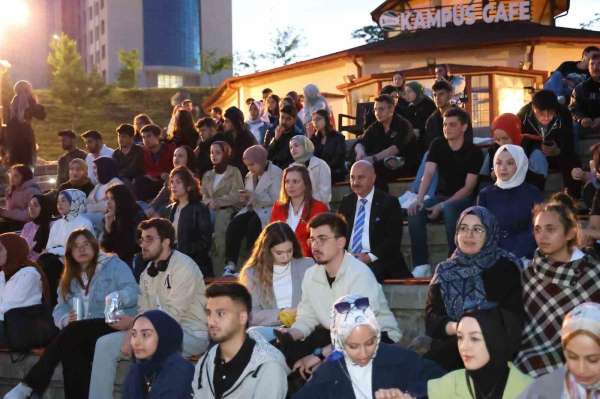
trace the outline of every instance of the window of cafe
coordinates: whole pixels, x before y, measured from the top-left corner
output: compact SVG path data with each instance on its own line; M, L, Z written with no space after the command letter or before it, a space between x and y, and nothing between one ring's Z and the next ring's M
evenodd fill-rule
M490 125L490 102L489 79L489 75L476 75L470 77L471 87L470 93L467 93L471 108L472 124L474 129L486 127Z
M521 107L531 101L531 96L532 90L535 84L535 79L530 77L502 75L496 74L494 77L494 91L497 97L496 104L496 114L499 115L505 113L517 113Z

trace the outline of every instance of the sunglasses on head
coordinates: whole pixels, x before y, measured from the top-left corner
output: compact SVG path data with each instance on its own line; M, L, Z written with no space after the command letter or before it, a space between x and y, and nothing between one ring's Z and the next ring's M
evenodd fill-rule
M364 310L369 307L369 301L368 297L361 297L351 302L347 301L339 302L334 305L335 310L339 313L343 314L344 313L348 313L351 309L353 307L359 310Z

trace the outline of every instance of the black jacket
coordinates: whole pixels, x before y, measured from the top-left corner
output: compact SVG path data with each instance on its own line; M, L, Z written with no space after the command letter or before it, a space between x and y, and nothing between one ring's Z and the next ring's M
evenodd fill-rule
M210 147L214 142L219 141L224 141L231 145L233 144L229 138L225 136L225 134L221 132L217 132L213 137L205 141L200 141L194 151L196 158L196 163L195 168L197 168L198 173L198 177L200 180L206 171L212 170L213 166L210 157Z
M229 163L233 166L237 167L240 171L243 177L247 174L248 170L243 161L243 153L249 147L258 144L253 134L246 128L235 134L231 132L225 133L226 142L229 142L232 148L232 152Z
M122 178L133 179L144 174L144 153L142 147L134 144L128 154L124 154L120 148L116 149L111 157L116 161L118 169L118 176Z
M332 132L328 133L327 132L325 145L321 143L322 135L319 133L315 134L311 139L315 147L314 156L322 159L327 163L331 170L333 183L345 180L346 174L346 167L345 163L346 157L346 146L345 137L341 134L335 131Z
M403 218L398 199L378 189L375 189L370 212L369 227L370 252L379 259L371 264L371 268L379 282L386 278L403 278L412 277L408 270L401 251ZM348 233L347 242L349 247L354 223L354 219L356 211L357 196L354 192L344 197L337 212L344 216L348 224Z
M595 118L600 117L600 82L595 81L591 78L576 86L572 93L569 109L571 112L575 121L579 122L584 118Z
M112 224L110 233L106 231L104 223L102 223L103 231L101 245L104 251L116 253L127 265L132 266L134 256L140 249L137 240L137 227L141 221L146 219L144 212L138 207L136 214L131 216L128 221L122 218L116 218Z
M289 142L292 137L296 135L304 135L296 125L292 130L284 132L278 139L274 139L274 129L271 129L266 132L265 139L265 144L268 149L268 159L283 170L292 163L294 162L289 149Z
M177 232L177 240L176 249L192 258L200 268L205 277L213 277L213 273L211 259L209 255L212 241L212 227L209 210L200 200L190 202L181 211L179 218ZM174 202L167 207L169 214L169 220L173 222L178 203Z

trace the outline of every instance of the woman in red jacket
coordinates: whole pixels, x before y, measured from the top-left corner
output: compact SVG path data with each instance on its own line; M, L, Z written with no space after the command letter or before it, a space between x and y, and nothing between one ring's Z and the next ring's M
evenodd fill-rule
M309 257L313 257L307 241L309 237L309 233L307 225L310 219L318 214L329 211L327 205L314 199L312 195L312 187L310 177L307 168L301 165L292 165L285 169L283 173L279 198L274 204L272 209L271 222L278 221L286 222L293 230L301 245L304 256Z

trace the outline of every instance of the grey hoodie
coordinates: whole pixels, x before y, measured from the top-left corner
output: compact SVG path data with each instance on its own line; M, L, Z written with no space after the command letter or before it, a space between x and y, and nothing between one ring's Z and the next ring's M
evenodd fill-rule
M258 333L251 331L247 333L256 343L250 360L239 378L228 391L223 394L223 398L232 399L284 399L287 393L287 375L290 371L281 352L271 345ZM217 345L215 345L199 360L196 366L192 386L195 399L215 399L213 385L214 367Z
M554 399L561 398L564 390L564 385L566 369L563 366L550 373L537 378L517 399Z

